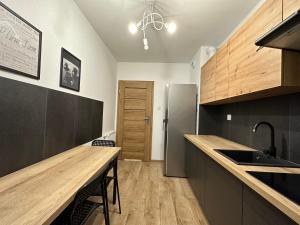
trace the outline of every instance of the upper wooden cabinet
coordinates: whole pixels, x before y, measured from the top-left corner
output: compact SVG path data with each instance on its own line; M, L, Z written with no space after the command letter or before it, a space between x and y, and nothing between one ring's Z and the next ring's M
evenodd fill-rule
M216 84L215 84L216 64L216 56L213 56L206 64L201 70L201 85L200 102L204 104L205 103L207 103L215 101L215 90Z
M262 6L233 36L229 41L229 97L233 97L271 88L281 86L281 50L268 48L264 48L258 51L257 50L258 48L255 44L255 40L282 21L281 1L277 0L272 1L268 0Z
M216 87L215 88L215 101L216 101L227 98L228 96L229 79L228 72L228 45L227 43L222 47L221 47L219 51L216 54L216 68L215 83Z
M205 87L207 82L201 82L201 93L200 104L218 104L226 102L231 102L271 96L292 92L296 90L300 90L300 75L297 68L300 63L300 54L296 52L285 51L277 49L265 48L260 49L255 45L255 41L261 36L282 21L284 8L281 0L266 0L264 4L249 18L229 40L223 47L218 50L215 56L215 62L214 85L211 83L214 81L209 82L209 87ZM207 73L213 70L210 60L202 69L201 80L209 76ZM214 98L206 96L210 95L214 93ZM285 0L289 2L294 0ZM209 93L206 92L209 88ZM214 86L214 91L212 89Z
M300 0L283 0L283 19L285 19L295 12L299 9L300 9Z

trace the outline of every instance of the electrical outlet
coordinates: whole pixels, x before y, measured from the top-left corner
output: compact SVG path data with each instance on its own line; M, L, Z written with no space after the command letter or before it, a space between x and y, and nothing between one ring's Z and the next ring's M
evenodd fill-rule
M227 114L227 121L231 121L232 119L232 115L231 114Z

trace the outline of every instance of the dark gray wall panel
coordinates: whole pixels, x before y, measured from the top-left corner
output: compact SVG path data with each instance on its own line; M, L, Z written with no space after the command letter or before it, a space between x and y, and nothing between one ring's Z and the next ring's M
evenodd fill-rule
M43 88L10 80L4 78L0 78L0 123L1 127L0 132L0 176L2 176L32 164L41 160L44 158L42 150L43 148L45 122L46 100L47 90Z
M90 99L84 98L80 97L82 98L77 98L77 113L76 136L75 141L76 145L79 145L90 141L101 136L102 136L102 118L101 120L103 113L103 103L100 103L96 101L91 101Z
M77 115L76 111L77 107L77 96L64 93L52 90L49 90L48 95L48 99L46 121L46 126L45 141L44 150L46 157L49 157L62 152L75 146L75 134Z
M275 129L275 142L277 149L278 156L296 162L300 163L300 103L300 93L275 97L251 101L230 104L211 107L212 106L200 106L201 109L199 113L200 118L199 125L199 134L213 134L259 149L264 149L269 147L270 140L270 136L268 128L261 126L255 135L252 131L252 128L254 124L260 121L267 121L274 125ZM232 121L226 121L226 114L232 114Z
M10 173L57 154L101 136L102 130L103 102L49 89L28 84L0 77L0 176Z

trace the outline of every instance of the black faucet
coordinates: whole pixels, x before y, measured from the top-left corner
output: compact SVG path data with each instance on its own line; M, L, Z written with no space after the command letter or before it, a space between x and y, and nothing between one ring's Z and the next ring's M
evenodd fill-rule
M276 157L276 150L274 137L275 131L274 133L274 128L271 123L266 122L262 121L264 122L260 122L254 125L253 130L254 134L256 132L257 128L261 125L265 125L269 127L271 132L271 143L269 149L268 149L264 151L262 151L266 154L268 154L274 157Z

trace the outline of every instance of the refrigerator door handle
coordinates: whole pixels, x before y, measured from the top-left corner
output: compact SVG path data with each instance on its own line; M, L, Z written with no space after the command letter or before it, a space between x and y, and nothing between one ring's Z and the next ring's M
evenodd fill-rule
M167 117L166 119L163 119L163 126L166 131L167 129L168 121Z
M196 111L195 126L195 130L194 134L198 134L197 127L198 129L198 123L197 125L198 121L198 94L196 94L196 107L195 111Z
M165 161L164 170L164 175L165 175L169 172L167 171L168 165L168 119L164 119L163 121L164 127L164 163Z

